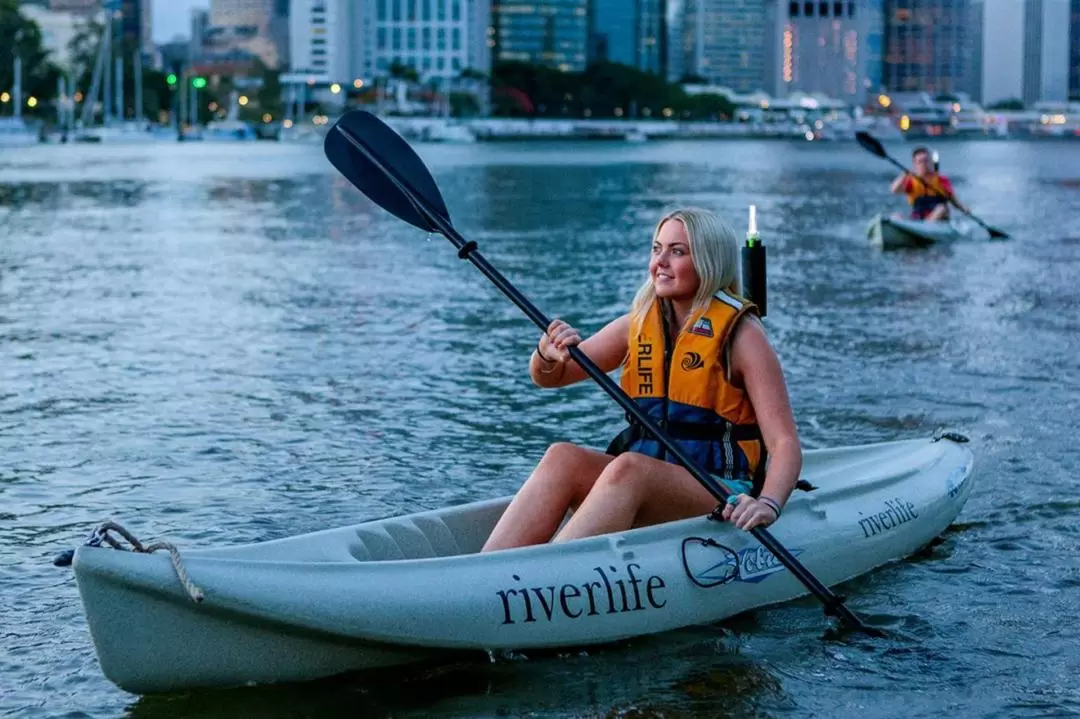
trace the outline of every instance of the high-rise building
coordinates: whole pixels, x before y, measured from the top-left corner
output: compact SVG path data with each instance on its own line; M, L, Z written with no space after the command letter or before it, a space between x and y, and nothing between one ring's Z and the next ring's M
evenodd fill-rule
M1024 70L1023 101L1027 104L1043 101L1066 102L1068 97L1070 48L1069 40L1070 0L1026 0L1024 24Z
M1071 0L1070 15L1070 55L1069 64L1070 68L1069 93L1070 97L1080 99L1080 0Z
M988 106L1017 99L1028 105L1040 101L1066 101L1068 94L1069 68L1069 0L981 0L973 5L975 18L971 24L975 37L971 54L974 79L969 85L971 97Z
M547 65L565 71L582 71L587 63L589 39L589 0L492 0L491 8L493 60L498 61L516 61Z
M71 58L70 44L80 31L85 21L85 17L81 11L77 12L61 10L52 10L43 5L22 4L19 11L23 16L37 24L41 33L43 48L49 52L50 61L66 71L71 70Z
M699 77L711 83L728 87L738 92L751 92L766 89L770 84L777 47L776 0L686 0L682 15L682 44L674 51L683 53L683 73Z
M454 78L467 69L489 73L491 52L488 42L489 0L380 0L376 3L368 3L367 16L357 24L352 37L365 33L359 44L365 48L362 56L354 54L353 65L362 77L385 76L394 64L411 67L422 77Z
M293 0L290 11L290 54L292 74L308 76L316 83L351 83L389 75L394 66L413 68L421 78L455 78L468 68L486 74L491 69L491 51L488 41L489 0L378 0L374 2L356 3L349 0Z
M657 74L666 75L668 55L667 48L668 38L665 0L591 0L589 59L619 63Z
M48 5L50 10L62 12L72 12L87 15L91 15L102 9L102 4L101 0L49 0Z
M307 76L311 83L325 84L350 81L354 77L349 60L350 35L352 28L351 4L346 0L293 0L290 7L289 52L291 74Z
M258 57L267 66L273 68L282 65L282 56L288 54L278 44L273 32L275 14L276 0L210 0L210 25L215 28L215 52L243 51Z
M672 82L677 82L687 75L687 58L692 54L693 46L693 36L686 33L685 17L687 0L667 0L665 11L666 53L667 79Z
M868 93L876 93L881 86L881 47L883 20L883 0L782 0L778 8L782 29L779 45L779 62L772 69L774 81L768 89L774 95L783 96L792 92L819 93L856 103L863 103Z
M970 85L970 64L965 56L971 0L887 0L885 7L885 38L884 83L889 90L897 92L922 91L933 94L963 91Z

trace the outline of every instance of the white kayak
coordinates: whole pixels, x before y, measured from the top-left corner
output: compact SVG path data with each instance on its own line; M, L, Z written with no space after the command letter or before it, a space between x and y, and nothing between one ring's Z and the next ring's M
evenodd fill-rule
M166 552L135 552L88 545L77 548L73 565L93 641L106 677L133 693L158 693L197 687L308 680L354 670L411 663L448 651L582 647L714 621L809 593L751 534L705 516L570 542L482 554L477 553L511 498L506 497L246 545L206 549L179 549L179 566L204 597L193 602ZM958 435L805 451L803 476L815 489L795 492L771 533L828 587L918 551L941 533L959 514L973 487L973 455Z
M867 233L871 243L886 249L911 248L927 247L935 244L950 242L962 237L962 233L948 221L926 221L893 217L877 214L868 225Z

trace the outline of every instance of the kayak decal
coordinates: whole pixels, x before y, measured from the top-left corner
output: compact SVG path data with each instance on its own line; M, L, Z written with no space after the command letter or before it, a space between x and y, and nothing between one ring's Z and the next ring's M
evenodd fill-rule
M891 500L885 500L885 510L864 517L857 522L864 533L864 539L876 536L918 518L918 514L913 503L898 498Z
M737 551L720 544L711 538L690 537L683 540L682 556L684 568L691 581L704 588L719 586L734 581L757 583L786 568L769 550L761 546L748 547ZM794 557L805 551L800 548L792 548L788 550Z
M966 464L965 466L955 468L949 475L946 480L946 484L948 489L948 497L955 498L959 495L960 490L967 478L969 468Z
M662 609L668 602L662 598L662 591L667 585L660 575L642 576L634 571L642 569L638 563L628 563L621 570L613 566L592 568L596 576L584 582L532 587L521 586L497 591L503 614L502 625L515 624L518 619L526 623L544 620L551 622L561 618L574 619L602 614L617 614L652 609ZM523 581L517 573L511 576L518 583Z

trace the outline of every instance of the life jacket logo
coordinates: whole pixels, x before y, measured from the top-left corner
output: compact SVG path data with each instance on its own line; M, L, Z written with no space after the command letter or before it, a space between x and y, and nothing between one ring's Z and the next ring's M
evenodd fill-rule
M681 362L681 368L684 370L691 370L700 368L704 366L704 362L699 354L695 352L687 352L684 356Z
M700 317L694 324L689 331L689 333L711 338L714 336L712 324L710 320L706 317Z

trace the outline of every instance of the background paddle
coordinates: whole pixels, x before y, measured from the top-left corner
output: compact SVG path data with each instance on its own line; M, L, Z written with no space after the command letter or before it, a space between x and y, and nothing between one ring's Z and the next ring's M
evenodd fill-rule
M401 219L423 230L443 234L458 250L458 256L471 262L532 320L544 332L551 321L479 254L475 241L466 241L452 225L445 203L429 170L404 139L371 113L357 110L345 114L333 126L325 139L324 148L328 159L349 181L374 202ZM571 347L568 353L590 377L670 452L711 493L723 503L732 493L704 471L676 444L604 373L577 347ZM838 616L852 628L880 636L880 631L868 627L798 561L762 526L750 531L786 568L824 604L826 614Z
M907 174L911 174L910 170L889 155L878 140L865 131L857 131L856 136L857 142L865 149L873 154L890 162ZM986 230L993 239L1008 239L1010 235L998 229L988 225L969 211L959 205L954 197L946 195L927 185L929 189L952 204Z

